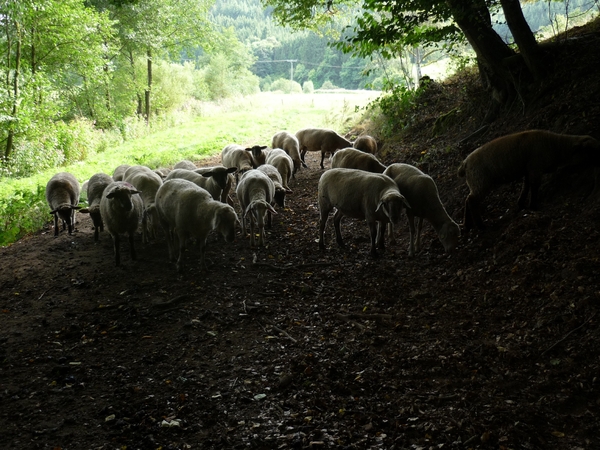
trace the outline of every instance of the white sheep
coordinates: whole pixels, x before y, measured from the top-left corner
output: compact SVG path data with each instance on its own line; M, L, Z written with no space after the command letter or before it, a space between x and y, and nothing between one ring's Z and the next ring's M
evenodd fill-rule
M191 238L196 238L200 248L200 260L201 268L206 268L205 257L207 236L213 230L218 231L227 242L233 242L235 238L235 226L239 221L233 206L214 200L210 194L204 189L187 180L181 179L172 179L166 181L157 192L156 203L159 219L164 229L167 238L170 260L174 259L176 249L178 249L178 254L176 266L179 273L183 267L183 257L186 241Z
M252 156L247 149L240 145L236 144L229 144L222 149L221 158L223 166L228 167L236 167L237 171L235 175L237 183L238 180L238 174L242 174L247 171L253 168L253 163Z
M366 220L369 227L371 240L371 256L377 256L376 243L379 248L384 249L384 225L390 222L394 224L399 222L403 209L410 206L406 200L400 193L396 184L391 178L386 175L373 173L355 169L336 168L328 170L321 176L318 185L318 199L320 214L319 237L319 247L325 250L324 232L328 218L330 212L335 208L334 221L337 242L339 246L344 246L340 228L340 223L343 216Z
M291 158L293 162L293 168L292 177L295 178L295 174L302 166L307 167L300 155L300 145L298 139L295 135L285 131L279 131L272 138L272 149L283 149Z
M600 142L592 137L585 135L565 135L542 130L529 130L500 137L479 147L466 157L458 169L458 176L466 176L466 181L470 191L465 203L464 226L467 231L475 224L480 229L485 228L480 213L480 203L491 190L499 185L524 178L523 188L518 200L518 209L525 208L529 193L531 192L530 209L538 209L538 193L543 173L552 173L560 167L597 162L600 155Z
M87 195L88 207L80 210L81 213L88 213L92 220L94 227L94 240L98 241L100 231L103 231L104 227L100 211L100 202L105 188L114 181L111 176L103 173L96 173L88 180L87 189Z
M173 169L181 169L194 170L198 167L191 161L187 160L181 160L174 165Z
M75 176L67 172L60 172L51 177L46 186L45 192L45 196L51 211L50 212L54 217L54 236L58 236L59 232L58 219L62 219L63 230L68 229L69 236L72 232L76 221L76 212L80 207L78 206L80 194L80 185Z
M293 175L293 171L294 163L292 157L283 150L279 148L273 148L268 154L266 160L266 164L269 164L273 166L277 169L281 176L284 189L286 189L286 192L291 193L292 191L289 187L290 180Z
M279 206L283 208L285 207L285 194L292 191L284 187L281 175L276 167L270 164L264 164L256 168L266 174L273 182L275 187L274 202ZM272 225L269 222L268 226Z
M215 167L210 170L195 169L194 171L185 169L175 169L169 173L166 180L177 179L185 179L208 191L215 200L221 201L223 190L227 187L229 174L236 171L236 168Z
M447 253L457 246L461 234L459 225L449 216L440 199L437 187L433 179L414 166L400 163L395 163L388 166L384 173L393 179L411 207L406 209L410 231L409 256L414 256L415 252L420 250L421 244L420 238L424 219L428 220L432 225ZM395 243L393 223L388 227L391 243ZM416 236L415 233L415 217L419 218Z
M331 168L345 168L358 169L376 173L384 173L386 166L381 163L376 157L375 155L353 148L347 148L337 151L333 156L331 162Z
M323 170L324 168L323 162L326 154L329 153L332 155L338 150L343 148L352 147L352 143L333 130L316 128L306 128L296 132L296 136L299 142L301 158L304 163L305 159L305 155L307 151L320 151L322 156L320 166Z
M362 135L357 138L354 142L353 147L357 149L367 153L376 154L378 148L377 141L372 136L368 135Z
M127 169L124 176L124 180L134 186L139 192L144 204L142 220L142 229L143 243L147 243L156 236L158 229L158 220L155 207L155 197L159 187L162 185L162 178L152 170L145 166L137 165Z
M136 255L134 243L134 237L135 233L138 228L140 219L143 213L143 202L139 195L139 192L129 183L121 181L116 181L108 185L103 192L100 204L100 213L104 223L113 240L115 260L115 265L120 266L120 234L127 234L130 248L130 253L132 261L136 259Z
M131 167L131 166L127 164L123 164L116 167L114 171L112 177L114 181L122 181L124 177L125 171Z
M254 228L256 223L259 234L258 246L265 246L264 228L265 226L265 214L277 214L271 205L275 192L275 186L273 182L269 177L259 170L254 169L246 172L241 178L236 188L236 194L242 210L242 232L245 237L246 233L246 217L250 215L250 243L253 248L256 244L255 239ZM271 222L270 216L267 222Z

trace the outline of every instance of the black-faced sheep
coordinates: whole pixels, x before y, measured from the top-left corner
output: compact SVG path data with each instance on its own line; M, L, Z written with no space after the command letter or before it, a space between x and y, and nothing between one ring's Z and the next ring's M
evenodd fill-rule
M376 173L384 173L386 166L381 163L373 154L363 152L363 151L353 148L347 148L337 151L333 156L331 162L331 168L345 168L358 169Z
M326 171L321 177L318 184L318 198L320 214L319 237L319 247L325 250L324 233L329 214L335 207L334 222L337 242L340 247L344 245L340 229L340 223L343 216L366 220L369 227L371 240L371 255L375 257L377 253L376 247L384 249L384 242L385 224L390 223L397 224L401 217L403 209L410 206L400 193L396 184L391 178L386 175L373 173L355 169L336 168Z
M300 145L296 136L286 131L281 131L272 136L272 149L283 149L291 158L293 162L293 169L292 176L295 177L295 174L302 166L307 167L300 155Z
M256 169L245 172L239 181L236 190L236 194L242 210L242 232L245 238L246 232L246 217L250 217L250 244L253 248L256 244L254 230L256 224L259 234L258 246L265 246L265 214L277 214L271 204L273 200L275 192L275 186L272 180L262 172ZM270 216L267 222L271 222Z
M286 192L290 193L292 192L289 187L289 183L292 176L293 166L294 163L291 157L283 150L279 148L274 148L267 154L266 164L270 164L276 168L281 176L283 186L286 190Z
M121 181L110 183L104 190L100 203L100 213L107 229L113 238L115 261L116 266L120 266L120 234L127 234L130 248L130 253L132 261L136 259L136 254L134 244L134 236L139 225L140 219L143 213L143 202L139 195L139 193L131 184Z
M222 201L222 195L224 190L228 185L229 179L229 175L237 170L235 167L229 168L218 166L208 169L197 169L193 171L185 169L175 169L169 173L166 180L175 179L185 179L192 182L198 186L207 190L215 200Z
M377 141L372 136L368 135L362 135L357 138L354 142L353 147L357 149L367 153L376 154L378 148Z
M234 178L233 174L237 172L237 167L230 167L226 168L223 166L211 166L207 167L201 167L193 171L204 176L211 176L222 189L220 198L221 202L233 205L233 202L229 195L233 186ZM204 175L208 173L211 175Z
M207 236L213 230L218 231L227 242L233 242L235 238L235 228L238 221L237 214L232 206L213 199L211 195L206 190L187 180L181 179L172 179L166 181L157 192L156 203L159 219L164 229L167 238L170 260L174 259L176 250L178 250L177 265L177 270L181 272L183 265L183 257L186 241L191 238L196 238L200 248L200 263L202 269L206 268L205 257Z
M125 173L124 180L134 186L139 192L144 204L142 223L142 230L143 242L147 243L156 236L158 229L158 220L154 204L156 193L163 182L161 177L152 170L145 166L137 165L129 168Z
M112 177L114 181L123 181L124 175L127 169L129 169L131 166L127 164L123 164L116 167L114 171Z
M306 151L320 151L322 156L320 166L323 170L324 168L323 162L326 154L329 153L332 155L338 150L343 148L352 147L352 143L341 136L333 130L328 129L310 128L306 128L296 132L296 136L299 142L301 158L304 163Z
M181 169L194 170L198 167L191 161L187 160L181 160L174 165L173 169Z
M79 209L80 185L76 178L71 173L65 172L56 173L48 182L45 191L45 196L51 211L50 212L54 217L54 236L58 236L59 232L58 219L62 219L63 230L68 229L68 233L72 234L76 219L76 211Z
M114 181L111 176L103 173L96 173L88 180L87 191L88 207L80 210L81 213L89 213L94 226L94 240L98 241L100 231L103 231L104 227L100 211L100 202L105 188Z
M277 205L281 207L285 207L285 194L292 191L284 187L281 175L276 167L270 164L264 164L256 168L266 174L273 181L275 188L275 192L273 200ZM269 228L271 225L269 222L268 224Z
M420 238L424 219L428 220L435 230L446 252L453 250L457 245L460 237L460 228L447 213L440 199L437 187L432 178L413 166L406 164L396 163L389 166L384 173L395 181L400 191L411 206L406 209L410 231L409 256L414 256L415 252L420 250L421 244ZM393 224L389 224L390 243L395 242ZM415 232L415 217L419 218L416 235Z
M500 137L479 147L466 157L458 169L458 176L465 176L470 192L465 203L464 226L467 231L474 225L481 229L485 228L480 213L480 203L491 190L499 185L524 178L523 188L518 200L518 209L525 208L530 192L530 209L538 209L538 193L543 173L552 173L560 167L593 162L597 162L600 155L600 142L588 135L565 135L542 130L529 130Z

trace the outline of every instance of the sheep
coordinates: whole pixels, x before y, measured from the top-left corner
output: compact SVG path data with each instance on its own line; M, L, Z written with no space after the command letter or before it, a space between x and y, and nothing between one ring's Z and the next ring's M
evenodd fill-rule
M92 220L94 227L94 240L98 242L99 236L99 231L103 231L104 227L100 211L100 202L105 188L114 181L111 176L103 173L96 173L88 181L87 196L88 194L88 208L84 208L79 211L82 213L88 213Z
M236 194L242 210L242 230L244 237L246 233L246 217L250 214L250 244L252 248L256 244L255 240L254 227L256 222L259 234L258 246L265 246L264 229L265 224L264 221L265 214L277 214L271 205L275 192L275 186L272 180L265 174L261 171L255 169L246 172L240 180L236 188ZM271 222L270 216L267 223Z
M290 193L292 191L288 188L284 187L281 175L276 167L270 164L264 164L256 168L266 174L273 181L275 188L275 193L273 199L276 204L281 207L285 207L285 197L286 193ZM270 226L270 223L267 225Z
M346 148L336 152L333 156L331 162L331 168L344 168L359 169L375 173L384 173L386 166L381 163L373 154L363 152L363 151L353 148Z
M264 150L267 149L267 146L262 146L256 145L245 149L245 150L251 152L253 168L257 168L263 164L264 164L266 160L267 152Z
M318 200L320 213L319 236L319 246L321 250L325 250L324 233L329 213L335 207L334 222L337 242L340 247L344 246L340 228L340 223L343 216L366 220L370 230L371 244L371 253L372 257L377 257L376 242L379 248L384 249L384 224L390 222L395 224L399 222L403 208L410 207L406 199L401 195L395 182L386 175L368 172L356 169L335 168L326 171L320 178L318 185ZM379 221L379 235L377 231Z
M279 148L274 148L268 153L266 160L266 164L270 164L276 168L281 176L282 180L282 184L287 193L291 193L292 192L289 186L290 179L293 175L292 171L294 166L293 158L283 150Z
M195 170L197 167L194 163L188 160L183 160L178 162L174 165L173 169L180 169Z
M218 231L227 242L233 242L235 238L235 226L239 221L233 206L214 200L208 191L185 179L169 179L159 189L156 196L156 205L158 216L167 237L169 252L169 258L173 261L176 248L179 250L176 265L177 271L181 273L183 266L183 255L187 239L195 237L200 247L200 258L201 268L206 268L205 257L207 236L213 230Z
M354 141L353 146L354 148L362 151L368 153L375 155L378 149L378 145L376 139L369 135L361 135Z
M229 195L233 186L234 178L235 178L233 174L237 171L237 167L224 168L226 167L222 166L215 166L203 167L199 168L194 171L195 172L202 175L208 172L213 172L212 177L216 180L219 185L223 185L223 180L222 175L218 175L222 172L222 168L226 170L227 174L225 179L224 186L222 189L220 201L224 203L227 203L233 206L233 202ZM215 173L217 175L215 178Z
M112 177L114 181L122 181L124 177L125 171L131 167L131 166L127 164L123 164L116 167L114 171Z
M120 234L127 234L129 242L131 259L136 260L136 254L134 244L134 235L139 225L139 220L143 212L143 202L134 186L124 181L114 181L107 186L104 190L100 202L100 213L104 223L113 240L115 261L116 266L120 266Z
M80 194L80 185L76 178L71 173L65 172L60 172L51 177L47 184L45 191L45 196L50 208L50 212L54 217L54 236L58 236L59 232L58 222L59 216L62 221L64 231L68 227L68 234L71 235L76 221L76 211L81 208L78 206Z
M499 185L524 178L523 188L518 200L518 209L524 208L530 192L529 208L535 210L538 206L538 195L542 174L554 172L561 167L596 161L600 153L600 142L588 135L565 135L543 130L529 130L500 137L481 146L468 155L458 169L458 175L465 178L470 192L465 202L464 226L467 231L475 225L480 229L485 228L479 211L481 202L490 191Z
M421 244L420 237L424 218L428 220L435 230L446 252L453 250L458 244L460 236L460 227L447 213L440 199L437 187L433 179L414 166L399 163L389 165L384 173L393 179L411 207L406 209L409 226L409 257L414 256L415 252L420 250ZM391 244L395 242L393 224L389 224L388 229ZM416 236L414 220L415 216L419 218Z
M185 179L192 182L198 186L207 190L215 200L222 201L222 194L228 183L228 179L229 175L237 170L235 167L230 168L220 167L215 167L208 170L201 169L197 169L193 171L185 169L175 169L167 176L166 180L175 179Z
M295 174L302 166L307 167L307 166L300 156L300 145L297 137L294 135L286 131L281 131L272 136L272 149L283 149L291 158L293 162L293 170L292 177L295 178Z
M222 149L221 156L223 166L228 167L236 167L237 171L235 175L236 181L238 181L238 174L242 174L250 169L254 168L253 163L252 156L245 148L240 145L234 144L229 144Z
M300 145L301 158L304 163L305 159L305 155L307 151L320 151L322 156L320 165L321 169L324 169L323 161L326 153L330 153L332 155L339 149L350 147L352 147L352 143L341 136L336 132L329 129L307 128L295 132Z
M154 172L158 174L164 182L165 179L171 171L173 169L163 167L159 167L159 168L154 169Z
M148 243L150 239L154 238L158 229L158 220L154 203L157 190L162 184L162 178L153 171L147 167L138 165L130 167L125 173L124 180L134 186L139 192L144 204L142 220L142 228L143 244Z

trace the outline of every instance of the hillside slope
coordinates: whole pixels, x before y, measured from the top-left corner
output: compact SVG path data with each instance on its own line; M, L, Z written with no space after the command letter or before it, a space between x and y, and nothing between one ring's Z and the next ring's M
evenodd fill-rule
M316 188L321 171L315 154L308 154L309 168L300 172L267 237L267 248L253 249L241 234L233 245L211 236L208 249L210 272L200 272L194 247L186 253L187 268L180 276L166 257L166 243L161 239L144 246L137 237L139 261L131 261L124 245L121 268L113 266L112 243L105 231L95 244L90 219L81 215L77 233L54 238L48 229L0 250L2 269L0 273L0 400L1 440L5 448L130 449L416 448L589 449L600 447L599 323L600 206L594 168L560 172L545 179L539 212L514 212L519 186L515 183L496 191L486 200L489 230L468 234L452 254L446 254L429 225L424 231L422 251L409 260L406 226L398 230L399 244L387 248L378 259L370 258L366 224L348 219L341 224L347 247L338 249L329 223L327 250L320 252L317 245L318 211ZM459 163L473 148L499 135L530 128L597 135L600 116L599 32L579 30L578 46L565 45L553 60L558 75L548 80L543 94L524 108L516 105L478 135L486 105L473 79L434 85L413 126L385 148L385 160L415 163L434 176L450 214L459 222L467 189L455 173ZM460 112L441 134L431 133L438 116L455 109Z

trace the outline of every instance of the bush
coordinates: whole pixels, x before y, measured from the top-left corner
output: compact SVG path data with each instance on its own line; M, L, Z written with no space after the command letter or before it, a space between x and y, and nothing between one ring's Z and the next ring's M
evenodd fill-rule
M314 85L312 81L310 80L306 81L305 81L302 86L302 92L306 94L309 94L314 92Z
M302 93L302 88L299 83L288 79L280 78L272 82L270 91L280 91L286 94L295 93Z
M330 80L327 80L322 84L321 89L325 90L338 89L338 87L333 84Z

